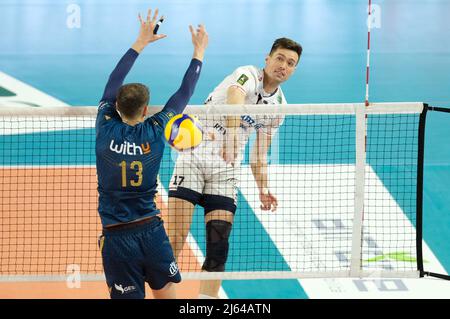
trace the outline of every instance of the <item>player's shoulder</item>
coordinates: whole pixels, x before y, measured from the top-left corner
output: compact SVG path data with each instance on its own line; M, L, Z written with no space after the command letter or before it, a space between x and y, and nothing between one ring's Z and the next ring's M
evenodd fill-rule
M103 123L115 123L120 117L116 110L115 106L116 105L108 101L105 101L101 100L98 106L97 116L97 120L98 124Z
M280 104L288 104L285 96L281 86L279 86L278 91L279 89L278 93L279 99L278 97L279 103Z
M283 91L283 87L282 89L281 84L278 88L278 94L284 98L282 99L285 99L284 92Z
M260 71L261 70L257 67L253 65L243 65L245 66L240 66L235 69L233 73L247 73L252 75L256 77L259 75Z
M244 65L246 66L241 66L235 69L233 73L233 81L237 81L240 85L254 84L251 86L256 88L258 86L258 82L262 81L262 70L258 69L256 66L250 65Z

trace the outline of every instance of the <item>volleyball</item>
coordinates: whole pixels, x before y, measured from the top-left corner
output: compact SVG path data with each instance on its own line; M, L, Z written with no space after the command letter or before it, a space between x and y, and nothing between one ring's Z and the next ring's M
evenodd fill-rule
M197 147L201 143L203 135L202 127L199 121L196 117L190 115L184 114L178 114L171 118L167 124L165 128L165 137L169 145L176 150L180 152L192 150Z

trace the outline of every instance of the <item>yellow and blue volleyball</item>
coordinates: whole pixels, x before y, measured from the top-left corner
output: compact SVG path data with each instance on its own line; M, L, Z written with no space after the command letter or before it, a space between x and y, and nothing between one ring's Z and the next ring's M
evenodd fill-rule
M203 133L202 127L199 121L196 117L186 114L179 114L172 117L167 124L165 128L165 137L169 145L176 150L181 152L186 151L192 150L202 143Z

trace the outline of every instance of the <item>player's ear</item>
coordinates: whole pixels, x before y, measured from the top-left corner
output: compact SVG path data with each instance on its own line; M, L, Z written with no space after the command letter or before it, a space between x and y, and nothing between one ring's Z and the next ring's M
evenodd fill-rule
M268 64L269 64L272 57L270 54L266 56L265 61L265 65L268 66Z
M122 116L119 110L117 100L115 103L115 107L116 111L119 115L121 118Z
M144 118L148 113L148 107L146 104L143 109L143 114L142 114Z

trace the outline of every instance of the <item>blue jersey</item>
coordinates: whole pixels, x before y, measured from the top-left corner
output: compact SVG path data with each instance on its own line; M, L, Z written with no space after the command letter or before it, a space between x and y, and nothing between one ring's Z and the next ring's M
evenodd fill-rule
M96 154L98 181L99 203L99 211L104 226L112 224L124 223L159 213L154 200L157 192L157 177L165 145L163 137L163 130L170 117L175 114L172 112L162 111L147 119L142 123L132 126L123 123L114 106L104 101L100 106L96 123L97 132L96 137Z
M126 75L131 68L137 56L137 52L130 49L121 60L111 75L100 103L96 123L96 160L98 180L99 204L98 208L103 226L126 223L158 214L159 211L155 203L155 198L157 191L157 178L165 146L164 135L163 136L165 126L171 117L183 111L193 92L200 73L201 64L199 60L193 59L184 77L181 87L168 101L163 110L148 118L144 122L131 126L123 122L115 107L115 96Z

